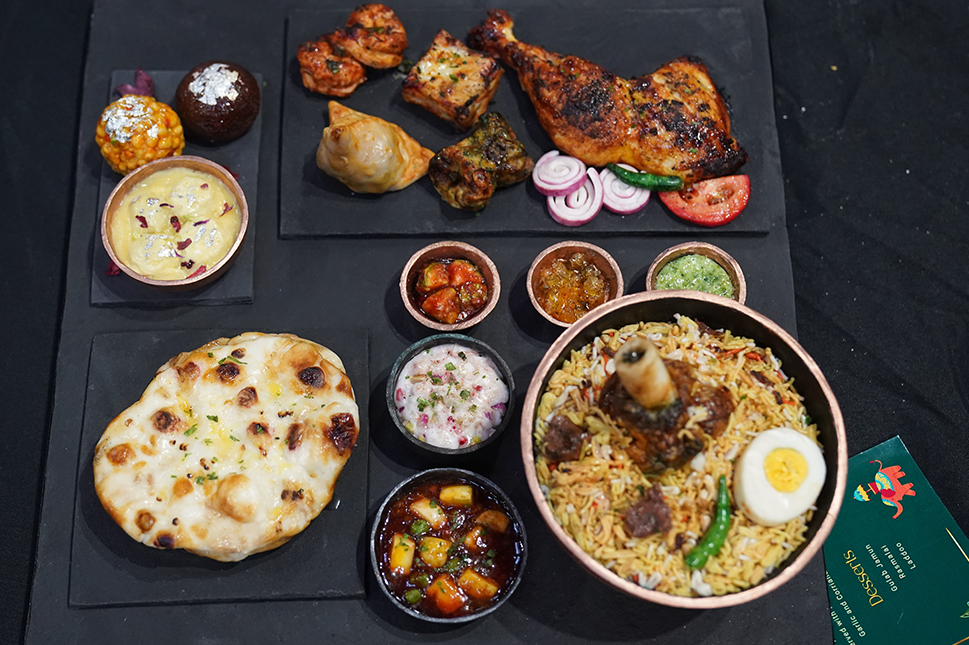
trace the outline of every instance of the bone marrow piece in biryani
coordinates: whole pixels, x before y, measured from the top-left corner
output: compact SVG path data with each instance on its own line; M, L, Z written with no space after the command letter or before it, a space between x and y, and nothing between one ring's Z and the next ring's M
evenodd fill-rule
M670 322L637 323L605 332L576 351L552 375L539 403L534 429L537 476L555 518L581 548L619 576L652 590L683 596L709 596L737 592L760 583L805 541L805 532L826 474L816 430L795 388L772 351L727 330L714 330L683 315Z

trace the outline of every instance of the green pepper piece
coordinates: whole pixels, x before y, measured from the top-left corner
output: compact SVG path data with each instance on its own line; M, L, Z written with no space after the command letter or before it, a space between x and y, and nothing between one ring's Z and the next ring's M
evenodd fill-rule
M721 475L719 480L717 504L714 513L714 517L707 531L696 545L685 557L685 563L689 569L701 569L706 563L708 558L717 554L725 541L731 522L731 510L728 490L725 476Z
M416 537L421 535L425 533L430 530L430 525L427 521L420 519L413 521L410 528L411 530L411 535Z
M404 598L408 603L412 604L416 604L420 602L423 596L422 592L417 589L411 589L404 593Z
M430 576L426 573L421 573L411 577L409 581L417 587L420 588L426 588L431 583Z
M623 182L633 186L653 191L679 191L684 187L684 183L681 177L675 176L664 176L641 172L630 171L623 168L614 163L609 163L605 166L618 177Z

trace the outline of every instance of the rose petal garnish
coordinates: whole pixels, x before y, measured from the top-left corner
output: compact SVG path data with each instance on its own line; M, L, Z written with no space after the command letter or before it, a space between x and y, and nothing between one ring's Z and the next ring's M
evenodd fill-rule
M183 250L189 246L192 242L191 238L188 238L183 241L177 243L177 246L178 250Z
M209 221L207 218L206 220L202 220L194 223L193 226L197 227L198 226L208 223Z
M142 228L148 228L147 219L143 216L135 216L135 218L139 221L141 229Z
M181 224L177 216L173 216L170 218L170 222L176 233L180 232Z
M186 269L191 269L194 264L194 260L190 259L188 261L180 263L180 266Z
M135 69L135 85L125 83L113 88L115 92L121 95L126 95L130 94L155 97L155 88L153 80L150 75L140 69Z
M223 211L220 215L220 217L222 216L234 208L230 205L228 203L224 203Z
M204 183L200 185L201 190L202 189L206 189L209 187L208 183Z
M118 265L113 261L109 260L108 268L104 271L104 275L109 276L115 276L120 275L121 271Z
M194 277L203 273L206 271L206 265L201 265L195 272L188 276L189 278Z

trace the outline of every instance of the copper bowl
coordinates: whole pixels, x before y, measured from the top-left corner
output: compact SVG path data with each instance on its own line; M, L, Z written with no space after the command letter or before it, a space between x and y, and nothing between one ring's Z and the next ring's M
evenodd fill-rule
M571 556L590 573L619 590L638 598L665 605L686 608L718 608L742 604L766 595L794 577L818 552L834 525L845 493L848 459L844 421L836 399L820 369L803 348L780 326L758 313L727 298L688 291L652 291L623 297L599 307L567 330L553 343L536 369L524 400L521 427L521 448L528 485L542 517L550 530ZM606 330L642 321L672 321L677 313L690 316L713 328L725 328L754 340L760 347L769 347L782 362L785 373L794 379L806 407L817 426L827 468L826 482L815 504L817 509L808 525L805 542L767 578L751 588L727 595L706 597L682 597L644 588L615 574L580 548L555 519L540 487L535 470L533 427L537 406L551 376L575 350L587 344Z
M405 265L401 275L399 285L401 297L408 312L419 322L429 328L443 332L459 331L477 324L490 314L496 305L500 294L500 279L496 266L486 254L474 246L458 241L442 241L427 246L414 253ZM486 305L474 315L453 324L443 323L430 317L422 311L415 287L418 276L425 266L432 262L447 259L462 259L470 261L481 271L488 289L488 299Z
M724 250L712 244L700 242L687 242L669 248L659 254L649 267L646 278L646 291L656 290L656 281L658 272L669 262L685 255L695 254L704 256L714 261L726 271L734 287L733 299L741 304L745 303L747 290L745 277L739 263Z
M590 258L592 262L604 276L608 285L608 292L605 303L612 300L624 294L624 280L619 266L610 254L600 247L589 243L577 241L565 241L546 248L534 260L529 269L526 280L527 291L533 307L546 319L556 325L567 328L573 324L559 320L546 311L539 302L537 296L539 278L541 271L548 267L557 260L569 257L576 253L581 253Z
M111 193L103 209L101 221L101 235L102 243L111 260L123 272L137 281L150 286L170 290L186 290L198 288L214 281L231 266L244 239L247 230L249 215L248 205L243 191L231 173L219 164L197 156L174 156L153 161L125 175ZM235 198L240 210L240 229L229 251L218 262L201 274L177 280L159 280L138 273L123 263L115 252L110 234L111 224L123 200L134 187L153 173L167 169L180 167L204 172L217 178L225 184Z

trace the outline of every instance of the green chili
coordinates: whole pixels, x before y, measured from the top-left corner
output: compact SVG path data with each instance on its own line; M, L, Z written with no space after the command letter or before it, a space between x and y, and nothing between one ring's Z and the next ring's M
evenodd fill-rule
M684 187L684 183L681 177L675 176L664 176L626 170L614 163L608 163L606 167L618 177L623 182L633 186L653 191L679 191Z
M693 549L685 556L685 563L689 569L700 569L705 565L709 557L716 555L720 550L726 538L731 522L731 510L728 490L725 476L721 475L719 480L717 504L714 512L714 516L709 528Z

